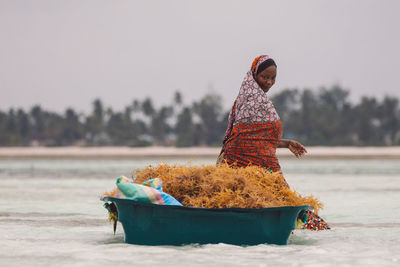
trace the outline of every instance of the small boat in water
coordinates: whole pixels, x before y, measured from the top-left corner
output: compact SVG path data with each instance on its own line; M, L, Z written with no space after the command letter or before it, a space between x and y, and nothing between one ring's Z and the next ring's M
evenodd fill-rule
M218 243L224 243L238 245L244 245L271 244L286 245L292 230L296 228L297 220L301 211L313 208L309 206L295 206L273 207L258 209L230 208L202 208L166 205L160 205L132 200L109 197L104 197L103 201L110 202L116 206L118 218L124 229L126 243L144 245L179 245L195 243L199 244Z

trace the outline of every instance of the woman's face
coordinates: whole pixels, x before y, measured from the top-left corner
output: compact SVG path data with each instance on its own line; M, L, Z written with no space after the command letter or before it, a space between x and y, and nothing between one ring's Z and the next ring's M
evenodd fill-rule
M276 66L272 65L265 69L261 72L256 75L255 79L258 84L264 92L268 92L270 88L274 85L276 77L277 71L277 70Z

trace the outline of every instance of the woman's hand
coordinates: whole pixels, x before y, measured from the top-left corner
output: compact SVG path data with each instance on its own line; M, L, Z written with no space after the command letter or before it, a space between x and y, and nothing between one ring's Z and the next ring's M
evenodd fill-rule
M292 140L288 140L288 149L298 158L299 158L304 155L307 151L303 145L296 141Z

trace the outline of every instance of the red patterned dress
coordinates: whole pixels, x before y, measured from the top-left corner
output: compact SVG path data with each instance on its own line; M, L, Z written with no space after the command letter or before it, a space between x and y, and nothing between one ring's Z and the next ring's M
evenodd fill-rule
M228 128L225 134L222 151L224 160L231 165L235 164L240 167L251 165L261 166L275 172L280 170L280 166L276 154L276 150L282 135L282 125L279 117L272 103L266 94L259 86L253 77L252 71L248 71L242 84L237 98L230 113Z

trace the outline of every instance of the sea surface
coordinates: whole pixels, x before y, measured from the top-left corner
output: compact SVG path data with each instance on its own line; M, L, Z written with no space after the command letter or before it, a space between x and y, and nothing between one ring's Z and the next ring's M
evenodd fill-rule
M286 246L264 244L244 247L224 244L173 246L144 246L125 244L122 226L118 224L116 236L107 220L107 212L99 199L103 192L112 190L119 175L131 176L132 171L150 164L157 165L161 158L144 158L140 159L91 160L73 159L0 159L0 266L198 266L400 266L400 160L378 159L282 159L281 164L286 178L291 187L304 195L312 194L320 199L326 207L319 214L331 225L332 230L317 232L295 229ZM201 158L192 160L190 164L214 164L215 158ZM166 158L163 163L186 163L189 158Z

